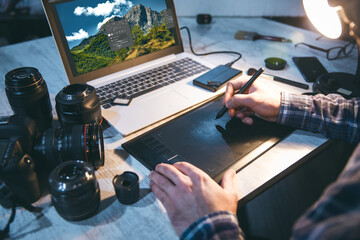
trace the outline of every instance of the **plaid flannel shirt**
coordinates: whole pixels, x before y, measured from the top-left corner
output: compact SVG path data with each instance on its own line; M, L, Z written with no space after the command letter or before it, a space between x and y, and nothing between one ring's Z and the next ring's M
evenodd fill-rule
M321 197L296 223L293 230L293 239L360 239L360 144L359 144L337 181L329 186ZM282 93L281 107L278 122L287 125L312 131L319 132L332 139L342 139L352 143L358 143L360 138L360 118L359 114L360 98L346 100L338 95L331 95L301 96L290 94ZM194 223L182 234L180 238L189 240L194 239L198 240L205 239L244 239L244 235L239 226L236 216L230 212L220 211L205 216Z
M351 143L358 143L360 139L360 129L359 125L360 121L360 114L359 110L360 102L360 98L355 98L347 100L340 96L335 94L330 94L326 96L321 94L314 96L307 96L283 93L282 92L281 107L278 122L281 124L287 125L315 132L319 132L330 139L341 139Z

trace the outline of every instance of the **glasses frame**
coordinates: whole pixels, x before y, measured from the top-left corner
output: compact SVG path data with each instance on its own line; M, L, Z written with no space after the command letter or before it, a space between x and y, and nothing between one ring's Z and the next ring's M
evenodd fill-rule
M315 46L302 42L295 44L295 48L296 47L299 45L304 45L313 49L327 53L326 54L326 58L329 60L334 60L340 58L340 57L342 53L344 57L349 55L353 50L355 46L355 41L350 41L345 45L341 47L341 46L334 47L327 49L325 49ZM334 49L338 49L337 53L335 57L330 56L330 52L336 50ZM349 47L350 47L349 50L345 50Z

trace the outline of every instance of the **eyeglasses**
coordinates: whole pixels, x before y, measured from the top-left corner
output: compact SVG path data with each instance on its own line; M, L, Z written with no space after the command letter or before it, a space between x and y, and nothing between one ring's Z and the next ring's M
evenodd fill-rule
M348 43L345 46L341 47L340 46L331 48L329 49L325 49L308 44L303 42L295 44L295 48L296 47L299 45L304 45L316 50L323 51L321 52L326 52L326 56L328 60L333 60L337 59L342 56L346 56L350 54L354 48L356 42L352 41Z

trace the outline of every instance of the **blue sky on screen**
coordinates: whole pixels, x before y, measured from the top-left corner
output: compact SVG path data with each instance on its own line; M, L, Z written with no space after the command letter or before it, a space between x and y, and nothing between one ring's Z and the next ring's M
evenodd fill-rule
M159 12L166 9L166 5L165 0L76 0L56 5L59 17L67 40L70 48L76 46L84 39L97 33L102 24L112 17L125 15L131 8L139 4L149 7L153 10Z

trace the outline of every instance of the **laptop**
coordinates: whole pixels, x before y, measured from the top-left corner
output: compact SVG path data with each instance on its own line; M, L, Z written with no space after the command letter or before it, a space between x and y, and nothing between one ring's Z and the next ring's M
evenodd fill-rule
M214 66L190 54L184 52L173 1L172 0L42 0L44 9L70 83L86 83L95 87L101 104L103 117L124 136L128 135L195 105L206 101L222 93L222 90L215 93L193 85L192 80L198 77Z

